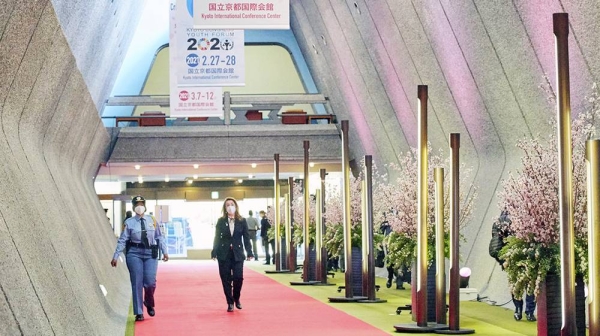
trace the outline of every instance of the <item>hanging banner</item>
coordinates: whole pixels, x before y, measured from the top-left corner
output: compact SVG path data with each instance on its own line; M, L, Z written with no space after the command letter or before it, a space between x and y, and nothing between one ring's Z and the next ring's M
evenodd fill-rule
M172 68L176 73L176 78L178 85L203 86L245 86L245 78L244 30L205 30L193 28L192 10L190 6L191 1L183 0L177 0L176 21L175 27L174 42L177 57Z
M174 67L176 64L177 59L177 55L175 51L177 50L176 43L175 35L177 26L176 23L176 6L177 0L170 0L169 9L169 83L170 91L173 92L173 88L177 88L177 75L175 70L174 72Z
M175 90L171 90L170 107L170 116L178 118L191 117L223 117L223 96L221 87L183 87L179 86Z
M264 2L260 1L245 1L225 0L221 1L211 0L193 0L193 19L195 28L204 29L290 29L289 0L272 0Z

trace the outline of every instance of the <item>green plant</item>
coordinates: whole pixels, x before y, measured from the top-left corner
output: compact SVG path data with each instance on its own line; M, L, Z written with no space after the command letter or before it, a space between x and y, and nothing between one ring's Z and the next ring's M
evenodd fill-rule
M342 256L344 252L344 234L343 227L342 223L335 223L337 224L332 224L326 227L326 230L324 234L324 245L327 250L330 257ZM353 225L355 226L351 226L351 247L362 247L362 226L358 225Z
M299 246L299 245L303 244L304 240L303 233L303 225L301 224L294 223L293 226L294 230L293 231L294 243ZM309 233L308 231L309 239L309 245L315 243L316 231L316 227L315 223L309 223Z
M275 239L275 227L273 226L271 226L268 230L267 232L268 238L270 241ZM281 238L285 238L285 226L284 224L280 224L280 236Z

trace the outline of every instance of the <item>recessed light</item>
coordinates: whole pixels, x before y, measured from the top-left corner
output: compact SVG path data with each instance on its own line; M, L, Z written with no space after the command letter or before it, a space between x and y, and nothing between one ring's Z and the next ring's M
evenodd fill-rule
M196 174L194 174L193 177L194 179L198 179L198 175Z
M314 167L315 163L314 162L310 162L309 165L311 168Z
M199 167L199 165L197 164L195 164L193 165L194 169L198 169Z
M137 170L138 170L142 167L140 165L136 165L133 167Z
M251 166L252 168L256 168L257 166L257 164L256 163L252 163Z

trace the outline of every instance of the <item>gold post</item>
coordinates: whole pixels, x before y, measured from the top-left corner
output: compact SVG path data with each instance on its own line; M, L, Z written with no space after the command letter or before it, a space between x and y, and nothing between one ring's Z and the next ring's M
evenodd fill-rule
M310 147L308 139L303 142L304 150L304 183L303 187L304 207L304 224L303 228L304 246L305 253L304 257L303 272L303 281L306 282L310 281L309 276L309 271L311 266L311 262L309 256L309 252L310 250L309 245L310 241L309 232L309 202L310 204L309 195L309 149Z
M586 156L587 162L588 184L587 192L588 198L587 202L588 210L588 254L589 270L588 293L589 331L589 335L600 335L600 234L600 140L588 140L586 144Z
M362 265L361 269L362 289L361 296L367 296L369 283L368 274L368 264L367 241L368 237L366 236L367 214L367 204L366 197L367 199L366 188L366 178L361 181L361 231L362 229L361 242Z
M459 287L460 276L459 271L459 163L460 133L450 133L451 158L450 183L450 265L450 274L449 311L449 330L459 330L459 323L460 305L459 298L460 294Z
M290 240L291 231L291 212L290 210L291 206L289 193L284 195L285 213L285 228L284 226L286 240L285 240L287 255L287 262L286 260L287 269L293 272L292 265L291 267L289 259L291 248L290 250L291 244L290 245L291 239Z
M343 184L343 223L344 245L345 251L344 255L345 267L345 297L350 298L354 297L352 282L352 259L351 236L350 209L350 186L349 177L350 173L349 160L349 124L348 120L342 120L341 126L342 132L342 162Z
M428 252L427 220L428 202L428 175L427 112L428 87L425 85L418 85L419 110L418 117L418 130L419 134L418 141L418 211L417 234L417 265L416 269L417 273L416 317L418 327L427 327L427 266L428 262L427 258Z
M288 268L291 272L295 272L297 267L296 263L297 259L296 258L297 246L294 240L292 232L293 217L294 215L292 208L293 199L294 191L294 180L293 176L288 178L289 191L288 204L287 202L288 216L289 220L286 229L286 241L288 245Z
M325 207L326 194L325 183L327 172L326 174L326 169L322 168L320 169L321 189L320 187L321 195L321 203L317 203L321 210L321 234L322 240L326 229L325 223L325 219L324 215L326 210ZM327 265L328 255L327 251L322 241L321 246L321 260L320 264L321 274L321 282L326 285L327 281Z
M444 168L438 167L434 169L435 187L436 213L436 288L436 322L439 324L446 324L446 287L445 264L445 244L444 237L445 233L444 228Z
M365 165L364 174L365 180L364 184L365 188L365 204L364 209L365 213L364 217L365 221L363 225L362 236L365 237L363 240L364 257L363 266L366 262L367 291L363 291L363 295L367 297L368 300L376 300L375 293L375 285L374 281L375 277L375 273L374 264L375 260L373 250L373 204L372 161L372 155L365 155Z
M316 281L322 282L321 260L322 261L321 249L322 245L322 217L321 200L321 196L320 189L316 189L315 193L316 199L315 210L316 232L315 242L316 260L314 261L316 264Z
M274 262L276 267L276 271L281 271L281 254L280 213L280 192L279 169L279 154L274 154L274 207L275 211L274 216L275 219L273 224L275 228L275 241Z
M553 23L556 46L557 82L558 86L557 101L559 172L559 207L560 229L561 269L561 292L562 296L561 305L562 317L561 336L577 335L575 311L575 279L573 205L572 176L571 120L568 42L569 25L567 13L554 13L553 18Z

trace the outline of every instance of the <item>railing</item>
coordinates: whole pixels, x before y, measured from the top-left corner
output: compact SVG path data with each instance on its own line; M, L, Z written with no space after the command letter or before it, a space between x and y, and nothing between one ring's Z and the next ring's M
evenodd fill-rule
M118 127L121 122L135 123L140 126L161 126L172 125L176 126L191 125L216 124L230 125L234 119L234 124L253 124L258 123L295 124L328 123L337 123L336 115L332 113L328 98L321 94L289 94L267 95L233 95L227 91L223 93L223 117L172 118L162 113L153 112L149 115L145 113L139 116L129 116L103 117L103 119L115 119L115 126ZM169 96L163 95L152 96L144 95L136 96L114 96L106 100L105 106L152 106L169 107ZM324 108L314 109L324 113L308 114L302 111L286 111L280 112L284 106L293 106L298 104L308 104L319 105ZM265 118L262 112L268 112Z

